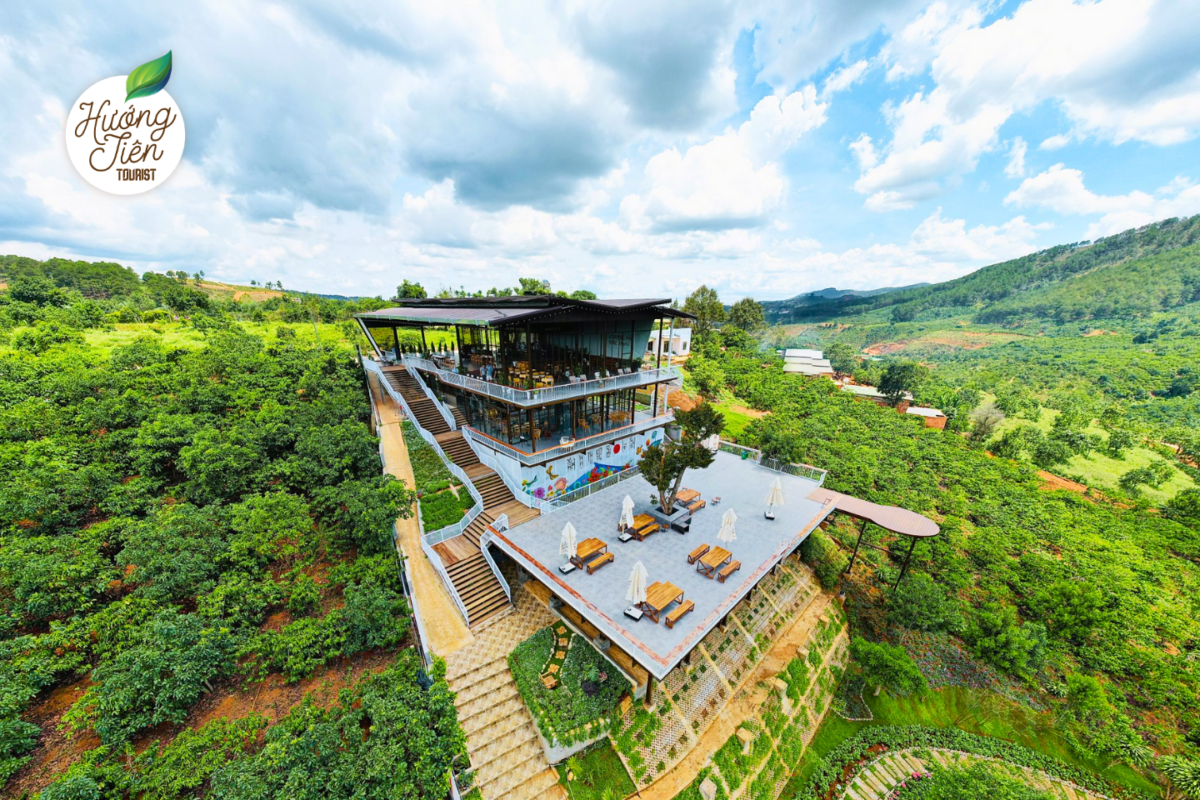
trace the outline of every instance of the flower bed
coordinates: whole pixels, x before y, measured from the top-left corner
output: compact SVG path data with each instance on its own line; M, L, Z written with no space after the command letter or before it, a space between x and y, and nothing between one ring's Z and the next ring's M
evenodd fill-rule
M869 727L862 730L829 752L810 776L809 789L813 797L826 797L837 783L838 794L854 777L854 769L846 772L848 766L855 766L864 760L873 748L891 750L922 747L949 749L1002 760L1016 765L1042 771L1054 777L1071 782L1091 791L1117 797L1150 797L1111 783L1094 774L1012 742L973 734L953 728L938 728L914 725Z
M978 660L964 649L957 640L948 635L910 631L905 634L902 640L903 645L926 679L931 689L951 687L988 689L1008 699L1040 711L1046 709L1046 704L1033 693L1010 677L1000 673L989 665Z
M555 653L563 649L558 647L554 628L548 627L538 631L515 648L508 657L509 665L520 693L546 740L555 745L567 745L593 738L609 728L614 709L631 687L623 675L592 647L590 643L569 632L565 658L558 673L559 683L555 689L547 689L541 677Z

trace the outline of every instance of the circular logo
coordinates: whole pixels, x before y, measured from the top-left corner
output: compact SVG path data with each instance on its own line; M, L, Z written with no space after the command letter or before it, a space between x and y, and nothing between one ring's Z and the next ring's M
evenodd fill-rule
M177 167L182 157L185 139L184 123L178 106L165 90L127 100L127 76L116 76L95 83L82 94L68 114L65 135L68 155L75 168L88 183L101 190L118 195L134 195L153 189L167 179Z

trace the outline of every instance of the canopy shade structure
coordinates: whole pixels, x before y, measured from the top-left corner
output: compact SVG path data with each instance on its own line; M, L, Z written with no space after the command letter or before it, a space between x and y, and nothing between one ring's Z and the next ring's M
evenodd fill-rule
M620 525L625 528L630 528L634 527L634 500L627 494L622 503L622 513L620 521Z
M855 547L845 572L849 573L853 567L868 523L872 523L893 533L909 537L910 543L902 568L893 587L895 589L906 573L916 542L921 539L936 536L940 533L940 527L933 521L918 513L893 506L884 506L820 487L809 493L809 499L821 503L832 503L837 510L862 521Z
M635 605L642 603L646 600L646 593L648 582L648 574L646 569L642 562L636 562L631 571L626 599Z
M560 546L559 553L568 557L568 559L575 557L577 552L577 534L576 530L571 522L567 522L562 531L560 542Z
M542 320L557 319L573 316L596 317L623 317L648 313L656 317L695 319L693 315L670 307L670 298L636 298L630 299L578 300L550 295L530 296L409 299L397 300L396 306L358 314L357 319L401 324L436 326L468 325L486 327L502 327Z
M722 525L717 537L721 541L725 543L730 543L736 539L735 525L737 520L737 516L732 508L725 512L722 518Z

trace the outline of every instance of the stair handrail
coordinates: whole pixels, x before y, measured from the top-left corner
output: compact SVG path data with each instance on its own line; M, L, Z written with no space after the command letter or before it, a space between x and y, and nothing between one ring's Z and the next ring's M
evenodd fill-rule
M554 510L554 506L547 501L536 498L523 490L506 472L495 455L488 451L486 447L478 444L470 435L464 435L464 440L468 442L479 461L494 471L501 479L515 499L527 507L535 509L544 514ZM472 430L469 428L463 428L464 432Z
M417 369L409 367L407 362L408 356L405 356L405 365L408 370L408 374L412 376L415 382L420 386L424 393L437 409L452 431L458 429L457 423L453 415L437 396L433 393L427 385Z
M480 538L479 547L485 559L504 591L510 603L512 602L512 594L508 583L492 556L488 546L496 532L509 529L507 514L502 514L488 526Z
M467 610L450 577L440 556L426 540L422 537L421 546L427 558L441 578L444 585L463 618L470 625L470 619Z
M465 486L475 502L460 521L432 532L425 532L422 524L422 541L437 544L459 535L482 513L484 504L482 497L470 479L462 469L449 458L433 435L420 425L402 393L394 389L388 381L379 364L369 359L364 359L364 367L376 373L384 390L400 405L422 439L433 448L450 473Z

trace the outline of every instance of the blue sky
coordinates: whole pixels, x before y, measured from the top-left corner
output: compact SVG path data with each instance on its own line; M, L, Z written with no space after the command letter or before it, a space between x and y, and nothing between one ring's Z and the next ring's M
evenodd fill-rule
M282 280L287 288L385 297L405 278L436 288L512 285L519 276L547 277L557 289L590 288L603 295L684 295L706 282L727 298L777 299L828 286L863 288L942 280L1053 244L1095 238L1166 217L1200 213L1200 15L1183 0L1031 0L1003 3L904 0L636 3L550 2L399 4L305 1L283 5L200 2L158 8L152 16L133 3L51 2L0 7L0 253L112 259L140 269L182 269L233 282ZM181 167L162 187L135 197L112 197L87 186L68 163L61 130L71 104L92 82L128 71L170 49L175 55L169 90L186 120L188 141Z

